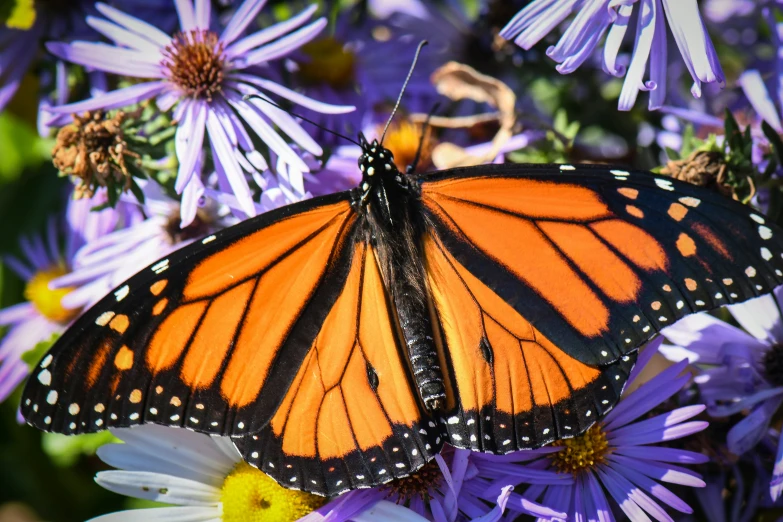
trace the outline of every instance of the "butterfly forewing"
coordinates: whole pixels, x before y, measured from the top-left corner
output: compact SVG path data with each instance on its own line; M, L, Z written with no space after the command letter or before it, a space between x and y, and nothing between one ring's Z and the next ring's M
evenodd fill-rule
M501 453L533 447L581 433L615 404L635 360L635 351L661 329L685 315L758 296L783 282L783 237L754 210L703 189L650 174L600 167L575 167L502 165L450 170L422 178L421 203L429 229L423 241L429 286L451 388L448 406L442 422L450 443L457 446Z
M346 280L351 254L350 244L357 218L345 193L274 211L208 237L144 269L87 312L58 341L33 372L23 396L22 413L30 423L42 429L70 434L150 422L185 427L208 433L235 435L260 431L273 415Z

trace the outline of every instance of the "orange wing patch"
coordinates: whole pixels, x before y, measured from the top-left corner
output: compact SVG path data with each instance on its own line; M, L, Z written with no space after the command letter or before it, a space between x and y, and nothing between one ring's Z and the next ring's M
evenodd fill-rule
M359 243L355 247L351 269L343 290L323 324L321 330L287 394L271 421L271 427L275 436L282 440L282 449L286 455L298 457L341 458L353 451L365 451L380 446L393 435L393 425L411 426L421 419L421 411L413 388L407 376L403 353L396 339L395 328L374 251Z
M528 411L534 406L552 405L571 396L573 390L584 388L598 378L601 372L570 357L559 349L459 263L431 237L427 236L424 243L428 279L456 379L456 385L463 410L479 410L488 406L498 411L513 415ZM491 361L482 353L481 342L488 343L492 353Z

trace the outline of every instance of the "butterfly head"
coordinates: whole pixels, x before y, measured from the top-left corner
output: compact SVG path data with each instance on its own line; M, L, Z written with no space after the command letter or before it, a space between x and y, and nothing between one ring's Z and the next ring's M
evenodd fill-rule
M378 179L385 176L399 176L399 172L394 162L394 158L392 152L377 141L368 142L361 133L359 139L362 153L358 160L358 164L363 176L363 184L367 183L371 185Z

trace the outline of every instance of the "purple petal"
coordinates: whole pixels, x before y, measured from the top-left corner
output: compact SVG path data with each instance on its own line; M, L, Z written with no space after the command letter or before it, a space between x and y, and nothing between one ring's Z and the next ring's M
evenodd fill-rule
M180 22L180 26L183 32L188 32L199 28L196 22L194 9L192 0L174 0L175 5Z
M722 86L724 82L724 76L716 55L714 48L701 19L696 0L663 0L664 9L669 25L684 61L695 81L708 83L717 82Z
M683 513L692 513L693 511L690 506L667 488L635 470L631 467L623 466L612 466L611 469L623 476L631 483L657 498L671 507Z
M23 302L0 309L0 325L5 326L21 322L30 318L30 317L38 314L33 305L28 302Z
M249 187L242 171L233 154L231 145L216 115L209 110L207 114L206 126L209 136L216 167L222 170L231 186L232 191L236 196L242 210L250 216L256 215L255 207Z
M663 336L658 336L641 348L639 349L638 354L637 361L632 370L626 383L626 388L627 390L658 351L663 341Z
M135 104L155 96L167 87L166 81L153 81L139 84L109 92L104 95L78 102L49 109L56 113L78 113L102 109L107 110L119 108Z
M771 479L769 492L773 502L777 501L783 491L783 433L782 431L778 441L778 446L773 470Z
M208 30L210 27L211 5L210 0L195 0L195 15L194 17L197 29Z
M265 4L267 0L246 0L240 6L229 21L220 37L220 41L227 45L231 43L243 33L247 26L255 20L259 12Z
M30 268L24 263L18 259L12 256L8 255L2 257L2 261L15 273L23 280L28 281L33 277L35 270Z
M186 110L185 117L178 126L175 138L175 142L179 164L175 190L180 194L196 173L195 168L202 151L205 125L209 108L206 103L198 101L191 101Z
M631 436L655 431L681 423L703 412L707 407L702 404L678 408L669 412L632 424L627 425L611 432L609 436L613 441L625 436Z
M29 372L27 365L23 363L21 364L10 364L6 362L0 366L0 402L5 401L8 397L22 382Z
M237 73L231 75L230 78L239 80L256 86L276 94L308 109L325 114L345 114L356 110L355 106L349 105L334 105L318 101L298 93L275 82L260 77L247 74Z
M644 83L643 78L645 73L657 26L657 19L664 16L656 0L642 0L639 15L637 19L637 32L632 59L621 92L619 100L619 110L630 110L633 106L640 90L646 90L650 87Z
M185 187L182 196L180 211L181 219L180 227L183 229L193 222L196 216L200 200L204 194L204 186L199 176L193 176L190 181Z
M576 54L585 52L591 53L597 42L594 37L598 34L603 34L607 29L610 22L609 13L603 2L586 2L579 10L576 16L556 45L547 51L548 56L559 63Z
M46 44L47 49L53 54L65 60L81 65L124 76L131 76L141 78L162 78L164 74L160 63L162 56L159 51L155 53L150 53L129 49L125 49L102 43L77 41L70 44L51 42Z
M625 74L625 67L617 64L617 56L621 45L627 30L630 17L633 11L633 5L622 5L618 8L616 20L612 24L607 36L604 46L604 56L603 67L606 72L619 78Z
M604 426L606 430L614 430L628 423L662 403L674 394L688 382L689 376L676 377L687 366L687 361L683 361L664 370L656 376L629 395L625 396L619 403L604 419Z
M160 53L160 47L155 43L151 42L147 39L133 32L105 19L92 16L88 16L86 19L87 24L97 31L121 46L126 46L138 51L150 53L154 55Z
M50 268L54 264L55 260L51 260L46 253L42 240L39 236L22 236L19 241L20 248L26 257L33 265L38 270L44 270Z
M736 455L741 455L752 449L765 435L773 416L783 401L783 397L764 402L760 407L754 408L752 412L732 427L728 432L726 443L729 450Z
M512 38L514 34L518 34L514 40L517 45L528 50L563 21L572 11L578 0L540 0L531 4L521 11L517 15L501 32L501 37Z
M323 29L327 23L326 19L321 18L304 27L272 43L246 54L243 59L237 58L234 65L238 69L243 69L253 65L258 65L284 56L315 38Z
M674 325L663 330L662 334L672 342L697 354L699 362L706 364L724 364L726 356L741 357L742 352L752 359L752 352L766 350L767 346L745 332L706 313L698 313L686 317L680 320Z
M156 45L159 48L164 48L171 43L171 37L156 27L104 3L99 2L94 5L99 12L111 20L145 38Z
M473 519L473 522L496 522L500 521L511 493L514 487L509 485L503 488L497 499L497 504L490 512L483 516Z
M667 514L665 510L641 490L612 468L610 467L605 467L597 471L603 478L604 484L615 499L620 505L622 510L626 513L633 522L649 520L646 514L638 512L635 506L637 506L651 515L658 520L664 522L673 522L673 519Z
M613 443L617 445L640 445L657 443L681 438L706 429L710 424L706 421L692 421L644 433L636 434L630 434L620 437L613 438Z
M647 446L622 446L614 449L614 454L626 456L633 459L642 459L663 462L671 462L683 464L702 464L710 461L709 457L701 453L685 450L675 448L659 447L652 448Z
M704 487L705 484L700 475L692 470L669 464L663 465L651 461L645 460L644 465L640 465L639 461L618 455L613 454L608 457L608 460L620 466L624 466L632 468L645 475L656 480L693 487Z
M663 104L666 94L668 62L667 61L667 41L668 37L665 23L663 15L656 17L656 26L649 66L650 72L650 79L649 83L656 86L651 88L650 97L648 107L651 110L659 109ZM661 0L655 0L659 13L662 7Z
M225 52L228 58L232 59L274 39L299 27L309 20L318 8L317 4L313 4L299 14L285 21L276 24L245 37L227 48ZM225 41L222 36L220 41Z

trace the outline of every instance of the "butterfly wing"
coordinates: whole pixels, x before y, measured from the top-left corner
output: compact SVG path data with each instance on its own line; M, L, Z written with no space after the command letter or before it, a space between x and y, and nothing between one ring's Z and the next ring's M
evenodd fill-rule
M344 285L349 272L357 218L346 192L278 209L193 243L138 273L81 316L34 369L24 391L21 408L26 421L40 429L70 434L92 432L111 427L124 427L147 422L184 427L207 433L233 436L257 432L269 422L307 356L313 340Z
M424 255L451 393L444 425L453 445L496 452L530 448L581 433L616 402L634 361L634 351L661 329L687 314L758 296L783 282L783 234L748 207L698 187L645 173L596 167L498 165L444 172L421 179L422 209L430 229L424 239Z
M375 486L409 474L422 466L439 451L441 444L439 427L423 412L407 363L374 249L363 240L354 243L350 270L344 286L300 367L283 401L268 426L259 433L237 439L236 444L246 460L286 486L331 496L352 489Z

